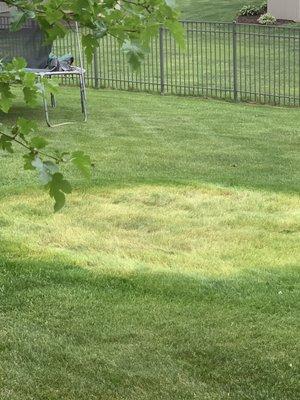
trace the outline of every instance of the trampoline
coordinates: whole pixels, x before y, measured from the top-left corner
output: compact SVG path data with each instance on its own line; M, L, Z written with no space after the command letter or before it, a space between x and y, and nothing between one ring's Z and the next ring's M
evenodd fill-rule
M0 58L3 63L8 63L14 58L24 58L27 63L26 71L35 74L37 79L43 87L42 81L44 77L49 78L56 77L77 76L79 81L81 109L83 116L84 123L87 121L87 106L85 80L85 71L83 67L83 61L78 24L75 22L76 39L78 51L80 67L72 66L67 70L59 70L49 69L48 64L49 57L52 50L52 44L46 44L44 35L41 29L35 20L28 20L19 31L13 31L10 29L12 18L10 14L3 16L0 13ZM48 105L44 87L42 93L46 122L49 127L53 127L71 123L71 121L58 124L53 124L50 120ZM55 107L56 103L54 95L51 92L51 106Z

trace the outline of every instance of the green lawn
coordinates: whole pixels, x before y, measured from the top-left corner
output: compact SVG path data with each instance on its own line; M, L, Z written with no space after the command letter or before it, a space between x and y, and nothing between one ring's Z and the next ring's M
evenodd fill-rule
M13 118L19 115L40 118L42 131L53 141L67 148L82 149L91 155L95 163L92 181L87 181L69 171L76 189L69 197L67 206L60 214L53 214L51 201L27 172L20 171L13 156L0 153L0 400L224 400L297 400L299 392L299 330L297 308L299 304L299 153L299 110L123 92L89 90L90 119L86 125L79 123L52 130L43 127L41 110L27 111L21 102L14 110ZM64 89L64 99L55 113L58 119L78 118L77 95L73 89Z
M210 21L230 21L234 20L237 13L244 5L255 4L261 4L264 0L176 0L178 7L182 12L183 19L193 20Z

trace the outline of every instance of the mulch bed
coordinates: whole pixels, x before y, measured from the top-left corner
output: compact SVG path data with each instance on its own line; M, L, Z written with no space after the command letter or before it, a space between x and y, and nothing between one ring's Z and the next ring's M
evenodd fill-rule
M257 24L262 25L260 24L259 24L258 20L260 17L260 15L256 16L238 16L236 20L237 23L246 24ZM268 26L282 25L291 24L292 24L295 22L291 20L278 19L274 24Z

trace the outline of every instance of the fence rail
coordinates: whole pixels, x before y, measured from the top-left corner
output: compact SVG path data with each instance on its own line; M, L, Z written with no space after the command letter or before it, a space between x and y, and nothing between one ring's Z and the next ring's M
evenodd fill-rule
M178 47L168 30L162 28L157 38L152 41L149 52L141 69L138 73L132 72L116 40L109 36L101 39L99 48L95 55L93 65L87 68L87 81L90 86L97 87L109 87L118 89L135 90L193 96L198 96L283 105L300 106L300 28L269 27L228 23L195 22L187 21L183 23L186 34L186 47L184 51ZM66 49L70 50L67 44L68 38L59 45Z
M109 35L100 40L92 65L86 65L87 71L86 80L88 85L96 88L107 87L125 90L135 90L170 94L207 97L281 105L300 106L300 29L292 27L274 27L217 22L182 21L186 35L186 50L180 49L167 29L162 28L156 38L152 40L149 51L139 72L133 72L119 46L117 40ZM78 59L75 34L71 29L66 37L55 42L53 51L57 54L72 53ZM68 79L64 79L64 84L73 83Z

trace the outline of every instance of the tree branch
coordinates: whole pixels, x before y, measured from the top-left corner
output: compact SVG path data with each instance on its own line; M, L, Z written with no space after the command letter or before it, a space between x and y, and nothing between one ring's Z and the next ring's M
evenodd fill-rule
M37 154L39 154L49 158L57 162L58 163L62 161L62 160L57 157L41 151L30 146L18 139L17 140L17 136L12 136L5 133L1 132L1 136L2 135L9 139L9 140L14 142L25 148L31 152L33 152L33 151Z

